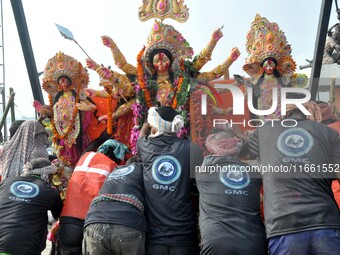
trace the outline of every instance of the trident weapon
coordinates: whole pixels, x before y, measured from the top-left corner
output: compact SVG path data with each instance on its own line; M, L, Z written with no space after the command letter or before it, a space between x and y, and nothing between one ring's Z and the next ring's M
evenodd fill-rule
M63 37L66 39L74 41L78 46L86 55L90 60L91 58L86 52L78 43L75 39L71 31L68 29L62 26L55 23L55 24L57 27L57 28Z

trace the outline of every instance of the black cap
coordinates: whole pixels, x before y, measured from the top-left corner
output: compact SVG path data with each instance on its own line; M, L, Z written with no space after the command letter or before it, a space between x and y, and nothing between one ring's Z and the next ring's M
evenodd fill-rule
M178 112L171 107L169 106L163 106L155 109L161 117L162 119L167 121L172 122L175 116L178 115Z

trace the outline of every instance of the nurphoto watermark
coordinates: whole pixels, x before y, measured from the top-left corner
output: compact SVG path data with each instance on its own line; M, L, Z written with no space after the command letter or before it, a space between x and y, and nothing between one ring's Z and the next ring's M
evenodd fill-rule
M263 110L255 109L253 99L253 87L247 87L246 90L247 96L245 97L244 93L237 85L231 84L214 84L215 89L228 89L232 96L233 101L232 108L232 116L245 115L245 111L244 102L246 102L250 113L259 116L265 116L274 113L278 107L278 102L280 98L280 108L282 116L286 115L286 109L287 105L295 105L304 115L312 115L303 104L307 102L311 99L311 94L309 90L304 88L294 88L290 87L276 88L278 87L272 88L272 104L270 108ZM261 119L253 119L238 121L238 122L226 119L213 119L213 126L215 127L220 124L239 125L246 127L255 128L263 126L266 122L270 122L273 127L275 122L279 122L284 127L295 127L298 123L293 119L269 119L265 121ZM201 115L207 115L207 94L201 94ZM296 93L305 96L302 98L287 98L287 94Z

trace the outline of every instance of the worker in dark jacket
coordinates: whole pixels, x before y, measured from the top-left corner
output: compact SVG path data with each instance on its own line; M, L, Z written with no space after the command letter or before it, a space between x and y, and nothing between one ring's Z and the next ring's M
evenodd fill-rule
M60 215L63 205L62 201L59 194L59 191L51 186L48 181L49 174L55 173L57 169L48 159L42 158L37 158L32 160L24 165L22 175L17 177L9 177L3 180L0 184L0 254L15 254L36 255L41 253L45 249L46 241L48 218L47 212L49 209L56 220Z

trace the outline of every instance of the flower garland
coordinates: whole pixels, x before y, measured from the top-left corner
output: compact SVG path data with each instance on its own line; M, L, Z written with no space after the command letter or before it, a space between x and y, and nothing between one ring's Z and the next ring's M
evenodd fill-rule
M182 73L179 78L176 94L175 94L172 107L174 109L176 109L178 104L177 100L177 96L178 94L181 90L182 85L184 80ZM181 61L181 71L184 71L184 63L185 62Z
M182 75L179 77L178 87L173 101L172 108L175 109L176 109L178 104L177 99L177 95L180 90L184 79Z
M52 125L52 130L53 136L52 140L55 144L58 138L59 139L63 139L67 137L72 130L76 115L78 113L78 109L76 106L73 112L71 123L68 127L65 133L62 134L62 135L58 133L55 126L54 117L53 111L52 110L51 117L50 121ZM51 95L49 95L49 101L52 108L53 106L53 99Z
M105 86L105 89L109 96L108 109L108 113L107 128L107 132L110 136L112 134L113 130L112 131L113 121L113 116L112 99L112 87L110 86Z
M145 46L144 46L137 56L137 74L139 85L142 90L143 91L146 103L146 104L150 109L152 106L152 102L150 93L146 86L144 76L144 74L142 62L142 56L145 50Z
M62 134L58 134L60 133L56 130L54 119L53 109L51 115L51 117L50 122L51 120L53 137L52 140L55 144L58 138L58 140L64 139L68 136L71 131L72 131L74 122L78 113L78 108L76 107L75 106L73 112L72 116L71 123L66 130L66 132ZM78 102L79 100L80 89L81 87L79 80L80 79L81 67L79 63L78 68L78 75L76 79L75 78L77 85L76 97L75 102ZM53 99L51 95L49 93L49 101L51 108L52 110L53 108Z

